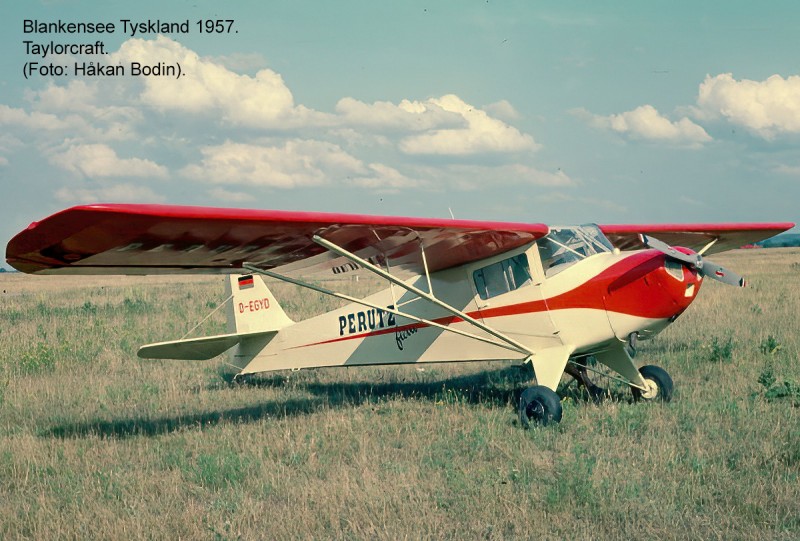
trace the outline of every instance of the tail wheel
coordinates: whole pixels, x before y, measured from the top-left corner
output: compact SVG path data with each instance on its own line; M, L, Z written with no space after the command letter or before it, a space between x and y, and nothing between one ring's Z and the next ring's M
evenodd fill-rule
M559 396L552 390L547 387L541 386L533 386L525 390L521 395L519 403L519 418L521 426L527 429L532 425L546 425L560 422L562 418L562 408Z
M657 366L651 365L647 365L638 370L644 380L646 391L635 387L631 388L635 400L669 402L672 397L674 387L672 379L666 371Z

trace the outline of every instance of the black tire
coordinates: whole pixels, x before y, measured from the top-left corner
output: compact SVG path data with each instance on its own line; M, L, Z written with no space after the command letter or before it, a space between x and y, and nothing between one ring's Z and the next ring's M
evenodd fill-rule
M520 424L524 428L530 428L532 424L545 426L551 424L560 422L562 418L562 408L560 398L555 392L548 388L543 386L535 386L525 389L521 395L518 408Z
M673 394L673 380L667 372L658 366L652 365L647 365L639 369L640 374L651 389L650 392L644 392L640 389L635 387L631 387L634 400L639 401L649 401L670 402Z

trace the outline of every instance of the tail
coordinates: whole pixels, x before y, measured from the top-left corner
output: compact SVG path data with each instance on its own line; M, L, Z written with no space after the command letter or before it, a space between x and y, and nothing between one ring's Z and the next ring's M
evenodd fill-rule
M285 313L273 295L259 275L230 275L226 284L226 292L232 299L227 311L228 321L228 332L232 334L246 334L280 330L294 323Z
M197 338L183 339L144 345L137 351L140 358L161 359L208 360L233 348L231 355L232 363L241 367L252 358L251 349L259 351L277 335L278 331L293 324L292 320L287 316L259 275L229 276L226 282L226 290L231 300L228 310L228 334Z

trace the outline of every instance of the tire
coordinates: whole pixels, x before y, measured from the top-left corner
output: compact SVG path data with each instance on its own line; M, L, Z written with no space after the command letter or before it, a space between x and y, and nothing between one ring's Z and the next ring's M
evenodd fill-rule
M524 390L520 397L518 412L521 426L526 429L534 425L546 426L550 424L560 423L562 416L562 408L560 398L555 392L548 388L543 386L534 386Z
M670 402L673 394L673 380L667 372L658 366L648 365L638 369L648 387L648 392L635 387L631 387L634 400L639 401L649 401Z

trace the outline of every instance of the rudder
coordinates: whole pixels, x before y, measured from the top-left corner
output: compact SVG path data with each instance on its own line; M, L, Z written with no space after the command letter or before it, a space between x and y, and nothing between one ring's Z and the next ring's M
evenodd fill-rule
M227 311L229 332L237 334L280 330L294 323L285 313L261 277L257 275L230 275L226 284L227 295L232 296L231 303Z

